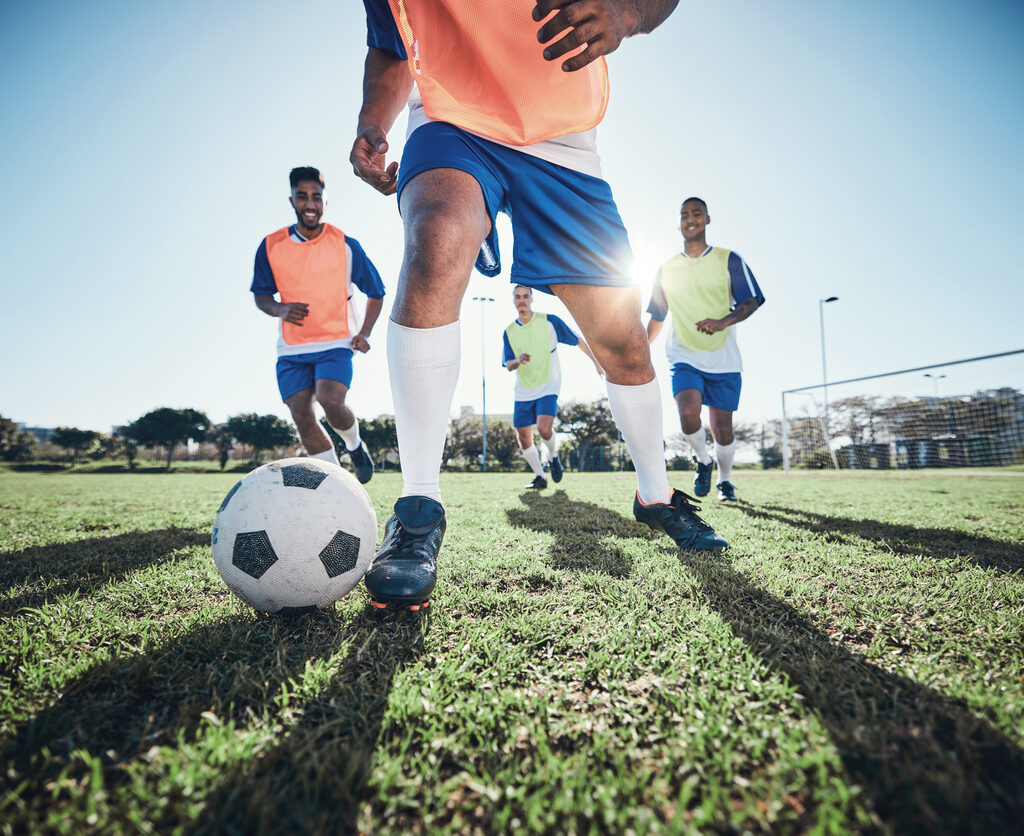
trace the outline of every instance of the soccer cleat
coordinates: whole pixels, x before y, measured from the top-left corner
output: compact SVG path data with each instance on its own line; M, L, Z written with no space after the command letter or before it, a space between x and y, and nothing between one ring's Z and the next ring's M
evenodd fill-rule
M436 560L446 529L446 516L441 503L425 496L409 496L398 499L386 524L384 538L364 579L374 607L383 609L392 604L416 610L429 605L429 598L436 584Z
M729 543L714 531L712 527L701 519L696 513L699 508L695 500L678 490L672 490L670 503L658 503L644 504L636 493L632 509L637 523L646 524L652 530L661 530L674 540L679 548L707 551L712 551L727 548Z
M550 472L552 480L556 483L561 481L563 473L562 465L557 455L550 460Z
M530 489L541 490L547 488L547 481L542 475L536 475L532 482L525 486L526 489Z
M374 466L364 442L361 441L359 447L353 450L347 450L351 462L356 476L360 483L365 484L371 480L374 472Z
M711 485L711 477L713 462L709 461L708 463L704 464L695 459L697 474L694 481L694 492L697 497L701 497L705 496L709 493Z
M732 502L737 500L734 487L730 481L722 481L717 484L718 498L721 501L728 501Z
M333 446L339 461L341 460L347 451L345 443L339 434L330 425L326 416L320 418L319 422L328 436Z

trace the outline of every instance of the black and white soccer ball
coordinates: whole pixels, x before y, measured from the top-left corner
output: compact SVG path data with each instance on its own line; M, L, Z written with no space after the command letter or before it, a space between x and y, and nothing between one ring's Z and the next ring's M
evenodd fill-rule
M212 534L212 549L217 569L229 588L249 605L263 612L294 612L330 606L354 588L366 573L376 549L377 523L373 506L363 486L349 473L335 464L313 458L290 458L268 463L247 474L228 492L217 513Z

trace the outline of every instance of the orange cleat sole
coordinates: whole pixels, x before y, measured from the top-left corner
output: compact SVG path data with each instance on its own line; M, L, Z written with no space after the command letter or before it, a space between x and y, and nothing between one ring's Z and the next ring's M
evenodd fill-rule
M422 609L427 609L430 605L430 601L426 601L414 604L410 604L399 602L381 602L370 599L371 606L380 610L385 610L391 607L398 609L406 608L410 611L418 611Z

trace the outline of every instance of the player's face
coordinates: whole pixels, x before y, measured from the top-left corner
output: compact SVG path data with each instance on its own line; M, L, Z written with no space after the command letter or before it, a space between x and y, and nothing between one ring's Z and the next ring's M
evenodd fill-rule
M710 219L704 206L699 201L687 201L683 206L680 213L680 229L685 241L700 239L704 234Z
M514 305L517 311L526 311L530 310L532 302L532 291L526 288L518 287L514 289L513 297Z
M323 211L323 195L321 186L316 181L300 181L293 189L289 200L295 211L299 226L307 230L315 230L319 228Z

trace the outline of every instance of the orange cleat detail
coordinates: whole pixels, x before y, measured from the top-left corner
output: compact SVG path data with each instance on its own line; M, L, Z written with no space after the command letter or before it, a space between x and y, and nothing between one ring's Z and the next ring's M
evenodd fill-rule
M378 602L371 599L370 603L374 608L381 609L387 609L387 603Z

